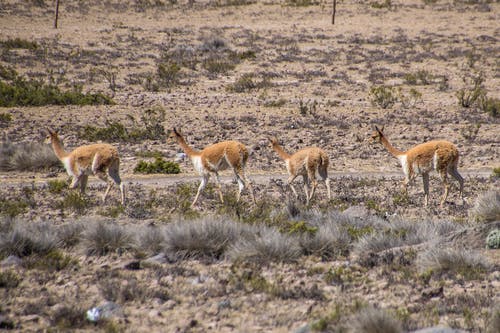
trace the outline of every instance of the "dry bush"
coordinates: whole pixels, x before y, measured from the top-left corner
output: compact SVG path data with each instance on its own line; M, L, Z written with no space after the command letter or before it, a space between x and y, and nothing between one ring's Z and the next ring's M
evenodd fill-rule
M159 253L163 248L165 240L165 235L162 229L152 226L149 226L142 228L136 233L135 237L136 249L152 255Z
M174 256L178 258L203 257L220 258L230 245L245 234L249 234L251 228L245 225L239 224L223 217L205 217L204 219L192 221L181 221L168 225L165 229L165 237L164 250L166 254Z
M132 242L132 238L129 232L124 227L111 222L106 222L100 221L89 225L84 233L84 239L88 255L105 255L111 252L117 251L120 252L130 249Z
M83 234L85 221L77 222L73 221L68 223L67 223L57 227L57 237L60 242L62 247L69 248L74 246L80 243Z
M378 309L370 306L360 310L350 321L349 331L355 333L398 333L403 331L400 322L383 309Z
M20 143L15 143L8 141L0 143L0 170L5 171L18 171L35 170L53 168L58 166L61 168L60 162L49 145L38 143L28 143L24 142Z
M500 191L489 191L479 196L475 201L475 203L470 213L473 218L477 221L484 222L489 222L496 221L500 220Z
M34 254L46 254L60 246L60 242L54 229L48 223L33 224L26 222L21 222L17 221L7 230L2 230L0 234L0 256L4 256L15 255L19 257L28 256Z
M317 255L326 260L332 260L339 256L347 256L351 247L351 238L346 229L340 226L335 221L329 221L327 222L316 226L316 230L313 234L309 233L302 234L300 238L300 244L303 250L307 254L312 254Z
M428 249L422 252L418 253L416 262L418 269L421 273L444 274L448 273L453 274L460 274L468 279L473 279L478 278L481 274L491 270L491 265L484 256L477 252L461 248L442 248L431 246Z
M81 328L89 323L85 320L84 310L81 305L74 303L76 304L66 304L59 306L52 312L51 317L51 322L53 327L62 330Z
M264 227L253 237L242 238L239 242L234 243L228 251L228 256L233 260L241 260L260 263L277 262L292 262L298 259L303 254L297 237L283 234L274 228Z

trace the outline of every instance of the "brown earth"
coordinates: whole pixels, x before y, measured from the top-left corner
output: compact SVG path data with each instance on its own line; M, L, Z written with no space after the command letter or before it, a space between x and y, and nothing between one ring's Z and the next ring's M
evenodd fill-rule
M313 208L321 210L361 207L372 215L403 218L416 222L437 219L469 224L471 207L482 192L499 189L499 178L491 176L493 168L500 167L500 119L484 112L476 105L466 109L458 104L457 91L470 87L471 77L481 75L486 96L499 99L500 3L484 1L391 1L391 8L376 8L368 1L339 1L335 25L331 25L331 1L293 7L289 1L205 1L169 3L165 1L62 1L58 29L53 28L53 3L48 1L21 1L0 0L0 41L17 38L38 43L37 50L1 48L0 65L10 67L27 77L56 82L64 90L80 84L85 92L101 92L114 98L115 106L53 106L0 108L0 114L12 115L12 121L0 124L4 137L14 142L43 140L45 127L59 130L68 148L91 142L81 138L86 126L104 127L115 121L133 129L147 110L160 107L166 111L164 128L180 127L196 149L221 140L239 140L252 149L247 173L256 184L257 199L270 201L283 210L281 186L285 167L269 147L266 136L275 134L289 152L312 144L324 148L330 156L333 200L328 202L321 186ZM495 266L492 273L470 282L461 278L434 279L428 285L382 266L366 269L348 259L328 262L312 256L291 264L270 264L263 267L239 266L227 261L210 262L187 260L134 271L125 270L123 266L136 258L130 253L99 257L70 253L79 263L79 269L51 272L15 267L24 278L20 288L1 290L0 316L11 318L22 331L50 331L60 304L79 304L84 310L105 301L96 283L103 277L126 285L130 280L169 292L168 301L160 297L121 304L125 315L119 322L124 331L205 332L288 332L334 314L336 303L348 308L358 301L389 309L408 321L407 329L442 324L483 333L494 304L500 303L499 251L483 251L484 243L466 246L483 252ZM173 197L185 182L189 182L192 195L197 183L191 163L181 162L182 174L174 176L138 176L132 172L142 152L158 151L170 161L181 149L162 138L137 142L114 142L122 156L122 175L128 187L129 206L113 221L130 226L167 223L184 218ZM442 210L437 205L441 190L437 177L431 179L431 207L422 210L423 191L420 178L411 186L409 200L401 202L399 193L402 174L397 160L381 147L368 142L373 125L383 126L393 145L403 150L430 139L445 139L455 143L461 154L459 169L465 176L467 204L462 205L454 183L449 201ZM57 226L80 219L101 219L118 205L118 193L112 192L110 201L101 207L98 197L105 185L92 181L88 190L90 206L82 216L57 208L67 190L59 194L48 193L47 181L65 178L62 172L1 172L0 198L11 201L29 194L35 203L18 218L36 223L49 221ZM253 270L268 281L305 294L286 298L246 285L240 288L235 282ZM158 65L173 60L195 62L182 65L175 85L153 89L150 83L159 80ZM371 103L370 90L379 85L399 87L404 98L386 109ZM212 189L207 190L197 211L200 216L217 214L220 208ZM326 271L344 266L352 281L340 285L326 282ZM222 74L208 67L213 48L220 47L215 56L236 63ZM249 72L256 87L237 92L229 88ZM224 191L236 190L229 173L224 173ZM444 286L444 292L436 297L426 297L429 288ZM424 79L410 84L411 75L422 74ZM243 59L223 58L236 52ZM81 331L106 328L84 326ZM316 287L326 298L317 297Z

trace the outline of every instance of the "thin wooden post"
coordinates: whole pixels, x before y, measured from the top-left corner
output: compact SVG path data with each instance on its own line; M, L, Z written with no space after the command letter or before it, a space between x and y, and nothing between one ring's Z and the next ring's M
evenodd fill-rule
M58 29L58 22L59 6L59 0L56 0L56 6L55 15L54 28Z
M333 6L332 21L332 25L336 24L335 23L336 6L336 0L333 0Z

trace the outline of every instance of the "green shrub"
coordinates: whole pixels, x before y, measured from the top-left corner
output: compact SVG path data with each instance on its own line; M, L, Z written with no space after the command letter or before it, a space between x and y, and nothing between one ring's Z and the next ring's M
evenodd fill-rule
M90 93L84 94L81 87L75 87L71 90L65 91L61 91L57 86L50 84L46 84L42 81L32 79L28 80L16 75L11 83L0 81L0 107L27 106L62 105L107 105L114 104L113 100L109 97L100 93L92 94Z
M48 188L50 193L56 194L60 194L64 189L68 187L68 183L65 181L55 179L57 180L50 180L47 182Z
M61 211L68 210L72 211L79 215L84 214L87 209L90 205L89 199L77 191L69 191L65 196L63 200L59 204L59 208Z
M394 87L388 87L383 85L379 86L372 87L369 94L371 101L372 105L381 107L381 108L385 109L393 106L397 100L395 92Z
M473 77L469 78L465 76L463 78L464 83L469 82L469 86L461 89L456 93L459 105L463 107L467 108L471 107L482 100L486 99L486 90L484 89L482 84L484 80L482 73L479 73Z
M210 73L213 74L223 74L227 73L235 68L236 65L232 62L230 62L224 59L212 58L208 58L210 59L205 59L202 64L202 67Z
M26 201L22 200L14 200L4 199L0 198L0 215L10 217L12 218L25 213L28 207L28 203Z
M240 93L252 91L252 90L266 88L272 86L271 82L266 78L264 78L260 81L254 81L254 74L250 73L244 74L233 83L228 85L226 88L228 91L233 92Z
M0 113L0 127L3 127L7 125L12 121L12 115L8 113Z
M78 260L74 259L69 255L65 254L60 250L54 249L45 254L38 256L32 256L26 259L25 260L25 266L32 269L37 269L51 271L59 271L79 265L78 264Z
M498 117L500 114L500 99L495 98L491 98L487 97L484 93L479 99L479 109L484 112L494 117Z
M153 107L145 110L138 121L130 115L129 118L132 122L132 125L128 128L123 124L119 122L106 120L105 127L97 127L90 125L86 125L79 133L79 137L91 141L124 142L135 142L145 140L163 140L165 136L165 131L163 125L165 118L165 110L161 107Z
M151 174L176 174L180 173L180 169L179 164L175 163L176 162L166 161L160 157L156 157L154 162L139 161L134 169L134 173Z
M179 73L181 68L178 64L174 62L168 63L159 63L157 70L158 82L161 87L167 87L165 88L171 87L177 84L179 80Z
M492 177L493 176L495 178L500 178L500 167L497 167L493 169Z
M412 85L428 85L432 83L434 79L434 77L429 71L425 70L420 70L414 73L406 74L405 73L404 78L406 83Z
M377 9L381 9L385 8L390 9L392 8L392 1L390 0L385 0L382 2L371 2L370 5L373 8Z

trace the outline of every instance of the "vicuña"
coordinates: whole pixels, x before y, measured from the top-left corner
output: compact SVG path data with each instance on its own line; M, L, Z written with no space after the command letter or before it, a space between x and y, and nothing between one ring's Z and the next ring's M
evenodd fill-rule
M252 186L246 177L244 171L249 155L247 148L242 143L235 141L227 141L221 142L208 146L199 152L188 145L179 130L174 128L170 133L169 138L176 141L191 160L195 169L202 177L197 193L190 207L195 206L201 192L207 184L211 174L215 175L220 199L223 204L224 201L222 193L222 188L218 172L229 168L233 170L239 187L237 198L239 202L243 188L248 187L253 201L255 204L255 198Z
M285 162L287 171L289 175L287 180L287 184L292 190L296 197L298 196L296 191L292 184L293 180L300 175L303 177L305 196L306 194L306 204L308 205L314 194L317 186L316 174L318 174L322 181L324 181L327 188L328 199L331 199L330 180L329 182L328 173L329 159L327 154L321 148L315 147L310 147L301 149L292 155L284 151L284 150L275 137L270 137L269 140L273 149ZM313 188L309 191L310 182Z
M80 146L70 152L66 152L60 139L57 133L50 130L48 130L49 135L48 138L57 157L63 164L67 172L72 178L70 188L74 190L79 184L82 195L85 191L89 175L94 175L107 183L108 185L103 196L104 203L109 192L114 183L118 185L121 193L121 204L125 205L125 194L124 185L121 180L119 173L120 158L116 148L108 144L95 144ZM108 174L111 179L108 178Z
M418 174L422 174L425 197L425 207L429 202L429 172L433 170L439 173L444 187L444 192L441 199L440 205L443 206L447 198L449 190L449 185L447 175L448 173L460 183L460 195L463 202L465 202L463 194L464 181L457 169L459 158L459 153L455 145L450 142L442 140L429 141L418 145L404 152L393 147L383 133L384 128L380 129L375 126L375 130L372 135L372 140L380 143L394 156L400 161L405 177L403 184L403 188L406 195L408 185Z

